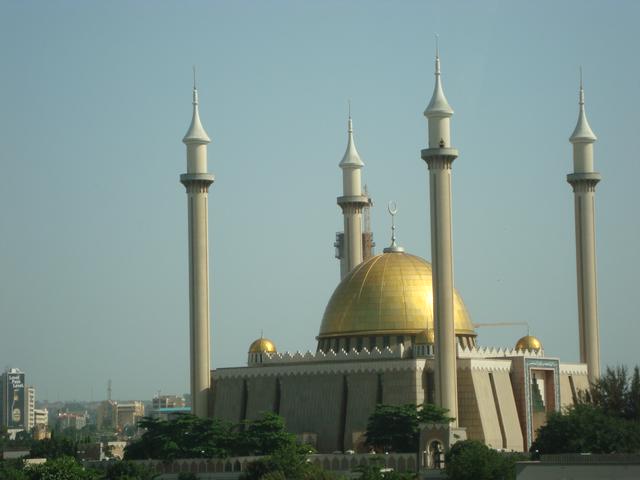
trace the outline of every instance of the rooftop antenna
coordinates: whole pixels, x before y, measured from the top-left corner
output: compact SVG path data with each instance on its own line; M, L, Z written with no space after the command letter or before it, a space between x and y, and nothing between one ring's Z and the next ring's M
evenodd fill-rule
M195 90L197 89L196 82L196 66L194 65L192 66L193 72L193 89Z
M583 79L582 67L580 64L579 68L580 84L579 103L582 107L584 104L584 98Z
M436 32L435 37L436 55L436 57L440 58L439 57L439 36Z
M107 398L110 402L112 399L112 383L111 379L108 379L107 392Z

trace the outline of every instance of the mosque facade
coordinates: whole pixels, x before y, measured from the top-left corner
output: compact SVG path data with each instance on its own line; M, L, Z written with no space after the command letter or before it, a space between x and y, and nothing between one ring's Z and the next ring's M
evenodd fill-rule
M279 352L274 342L262 337L249 346L247 366L209 370L208 242L206 236L207 190L214 177L207 172L206 149L209 139L198 117L197 91L194 84L194 115L184 142L187 146L188 172L180 178L187 188L189 213L191 380L195 414L236 422L255 419L268 410L283 416L288 430L321 452L364 452L366 424L378 403L395 405L433 403L447 408L455 419L448 428L455 438L477 439L494 448L526 452L549 413L574 403L578 395L599 375L599 343L595 265L594 201L599 174L593 170L593 144L596 139L586 119L581 79L578 123L570 139L574 147L574 172L567 176L575 195L577 279L579 313L580 363L568 363L546 354L539 339L529 335L518 340L513 349L478 346L476 329L460 294L453 288L450 189L453 162L459 154L451 145L450 122L453 112L446 99L441 81L440 60L436 53L435 88L425 113L429 126L429 146L420 153L428 166L433 263L403 251L392 234L392 243L379 255L372 255L372 239L365 216L372 203L360 180L363 163L354 144L352 120L349 115L347 148L341 163L344 194L336 199L344 215L344 231L336 237L337 256L340 261L341 280L329 300L320 325L315 352ZM203 368L211 374L204 380Z

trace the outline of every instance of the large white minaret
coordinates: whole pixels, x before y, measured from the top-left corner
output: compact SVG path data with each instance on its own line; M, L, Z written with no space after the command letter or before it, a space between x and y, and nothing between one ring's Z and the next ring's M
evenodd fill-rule
M441 85L439 52L436 47L435 72L435 86L431 100L424 113L428 120L428 148L421 151L421 158L426 161L429 171L431 235L435 345L435 397L438 405L448 409L451 417L458 418L456 356L456 345L454 321L454 300L451 211L451 172L452 162L458 157L458 151L451 147L450 128L450 121L453 111L447 101Z
M347 148L339 166L342 170L343 180L343 196L337 198L338 205L342 208L344 219L344 231L341 264L341 279L363 261L362 210L369 205L369 198L362 193L361 170L364 165L356 149L354 141L351 115L349 113L348 124L348 141Z
M207 172L207 144L211 141L200 121L198 107L198 95L194 76L193 99L193 114L191 123L183 140L187 148L187 173L180 176L180 180L186 189L188 201L189 282L190 336L190 376L192 413L200 417L208 417L208 401L210 386L210 315L209 282L208 229L208 188L214 181L214 176Z
M575 226L579 325L580 361L587 364L589 382L593 383L600 375L599 323L598 318L595 239L595 189L602 176L594 170L593 145L597 138L591 129L587 120L584 104L584 93L581 74L579 96L579 114L577 124L569 140L573 145L573 162L574 172L566 176L573 189L575 204Z

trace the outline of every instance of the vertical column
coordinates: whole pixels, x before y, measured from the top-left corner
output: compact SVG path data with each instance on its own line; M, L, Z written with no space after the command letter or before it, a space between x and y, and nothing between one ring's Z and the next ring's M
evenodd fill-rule
M344 219L344 226L347 257L347 272L349 272L362 262L363 257L362 244L362 202L348 202L340 205L343 209Z
M454 426L457 425L458 412L456 359L457 355L455 333L453 291L454 285L453 268L451 212L451 172L452 162L458 157L458 151L451 147L450 120L453 114L453 110L448 103L442 87L439 55L436 43L435 72L435 84L431 100L424 113L428 121L428 148L421 152L422 159L426 161L429 169L432 261L434 325L435 341L435 382L437 404L449 410L450 416L456 418Z
M448 409L451 417L458 418L455 326L454 322L452 237L451 220L451 168L453 160L457 157L457 151L453 149L438 148L422 150L422 157L427 163L429 171L432 263L434 324L435 336L435 366L436 400L438 405Z
M210 324L209 279L208 226L208 188L214 181L214 176L207 172L207 144L211 141L201 123L198 108L198 94L195 84L195 69L194 71L193 104L193 114L190 126L183 140L187 148L187 173L180 176L180 181L186 187L188 202L189 280L190 338L190 377L192 413L200 417L207 417L210 387Z
M576 173L568 175L567 180L572 185L574 193L577 280L580 349L580 361L587 364L589 383L595 382L600 375L600 361L599 328L597 297L596 256L595 247L595 188L600 179L599 173Z
M585 109L584 91L581 72L579 95L579 112L577 124L569 140L573 145L573 172L567 176L568 183L573 187L575 208L576 260L580 350L580 360L587 365L589 383L594 383L600 375L599 322L598 318L595 237L595 187L601 179L600 174L594 171L594 144L597 139L588 122Z
M346 151L339 165L343 174L343 195L336 200L342 209L344 220L343 253L345 269L341 261L341 278L343 278L358 265L363 262L362 212L364 207L369 206L369 200L367 196L363 195L361 183L361 170L364 165L357 151L353 137L352 119L349 114L348 125L348 142Z
M189 279L190 333L190 364L192 407L192 413L198 416L205 417L209 414L207 409L210 384L210 318L209 287L208 222L208 189L213 180L213 175L205 174L186 174L181 176L181 180L186 188L188 200Z

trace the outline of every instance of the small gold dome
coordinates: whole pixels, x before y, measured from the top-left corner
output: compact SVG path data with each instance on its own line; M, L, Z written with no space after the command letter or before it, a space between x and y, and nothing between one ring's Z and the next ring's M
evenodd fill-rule
M428 329L421 332L417 334L416 339L416 345L433 345L435 342L435 335L433 329Z
M344 278L337 287L327 305L317 339L360 335L415 335L428 329L433 333L433 314L432 271L431 264L419 257L405 253L389 252L372 257L359 265ZM466 308L458 292L454 290L454 319L456 335L475 337L476 333Z
M542 345L539 339L535 337L530 335L526 335L518 340L515 346L515 350L526 350L538 352L538 351L542 350Z
M276 347L274 343L270 340L265 338L260 338L251 343L248 353L276 353Z

